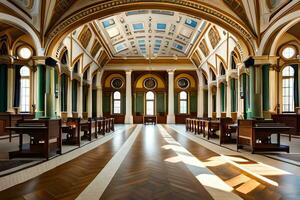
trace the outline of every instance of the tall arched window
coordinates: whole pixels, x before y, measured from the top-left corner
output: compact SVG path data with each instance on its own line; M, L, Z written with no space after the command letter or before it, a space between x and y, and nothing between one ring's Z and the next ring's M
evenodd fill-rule
M155 96L153 92L151 91L150 91L146 93L146 115L154 115L155 111L154 100L155 102Z
M121 114L121 93L117 91L113 93L113 114Z
M283 112L294 112L294 73L295 73L294 69L290 66L287 66L283 69L282 74L282 89L283 107Z
M20 91L20 111L23 112L30 112L30 70L28 67L24 66L20 69L21 80Z
M179 95L179 102L180 110L179 108L180 114L187 114L188 106L188 97L187 92L183 91L181 91Z

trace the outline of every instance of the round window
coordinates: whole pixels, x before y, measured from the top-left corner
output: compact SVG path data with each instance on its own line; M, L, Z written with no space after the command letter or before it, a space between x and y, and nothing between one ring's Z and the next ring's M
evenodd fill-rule
M31 49L30 49L27 47L21 47L18 52L18 56L22 58L23 59L28 59L32 56L32 52Z
M112 78L111 85L114 89L119 89L123 87L123 83L124 84L122 79L120 78L114 78L113 80Z
M146 78L144 81L144 87L149 90L152 90L156 88L157 84L156 80L153 78Z
M286 59L290 59L294 57L296 53L296 51L294 47L289 46L289 47L284 48L282 52L282 56Z
M188 79L186 78L180 78L177 82L178 87L182 89L187 89L188 88L190 84Z

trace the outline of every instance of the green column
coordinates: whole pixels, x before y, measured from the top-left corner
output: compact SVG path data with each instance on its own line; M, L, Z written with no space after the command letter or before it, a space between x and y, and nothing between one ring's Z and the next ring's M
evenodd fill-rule
M269 101L270 103L269 94L269 65L264 65L262 68L263 87L263 111L269 111L270 107Z
M230 81L231 97L231 112L236 112L237 110L237 96L236 83L236 79L232 78Z
M259 66L251 66L249 67L250 73L250 102L251 118L261 118L262 116L262 84L261 86L262 76L261 78L262 68Z
M36 81L37 87L37 102L35 116L36 118L40 118L40 117L44 116L45 100L45 95L44 97L45 91L45 66L40 64L38 65L37 66L37 83Z

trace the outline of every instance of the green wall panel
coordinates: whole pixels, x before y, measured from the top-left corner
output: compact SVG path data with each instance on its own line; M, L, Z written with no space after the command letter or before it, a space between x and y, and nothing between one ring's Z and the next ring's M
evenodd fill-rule
M140 113L142 116L144 112L144 93L136 93L135 109L136 114L137 113Z
M97 90L92 90L92 116L95 117L97 116Z
M264 65L262 68L262 72L263 86L263 109L264 111L268 111L270 107L269 100L269 67L268 65Z
M121 114L126 114L126 97L125 93L122 94L121 92Z
M157 113L164 113L166 112L165 107L165 94L163 93L157 93L157 100L156 105L157 109Z
M72 83L72 110L73 112L77 112L77 90L78 84L76 80L73 80Z
M191 92L190 97L190 113L194 113L197 112L197 93L195 92Z
M7 78L8 74L7 65L3 64L1 64L0 67L0 97L0 112L6 112L7 110Z
M178 106L179 108L178 101L178 95L176 92L174 95L174 113L177 114L178 114Z
M208 90L204 90L203 93L203 104L204 112L203 110L204 114L204 116L205 118L208 114Z
M103 96L103 113L110 113L110 100L111 102L110 98L110 94L108 93L104 93Z
M221 96L220 94L221 102L221 112L226 112L226 89L224 84L222 84L224 83L220 84L220 90Z

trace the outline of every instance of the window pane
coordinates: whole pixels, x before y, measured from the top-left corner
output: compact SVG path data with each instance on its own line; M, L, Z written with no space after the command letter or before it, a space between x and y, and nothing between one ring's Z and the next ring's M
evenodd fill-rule
M154 100L154 93L150 91L146 93L146 99L149 100Z
M284 68L282 72L283 79L282 80L282 98L283 108L283 112L294 112L294 69L290 66L288 66Z
M180 113L185 114L187 113L187 101L185 100L181 100L180 103Z
M120 92L116 91L115 93L114 91L114 99L121 99L121 95Z
M30 71L28 67L24 66L20 69L20 75L23 76L29 76L30 75Z
M21 81L20 96L20 111L23 112L29 112L30 110L30 82L29 78L21 78L21 79L20 83Z
M154 115L154 101L152 100L150 101L146 101L146 115Z
M185 100L183 99L187 99L187 93L183 91L181 92L180 93L180 99Z
M115 100L114 103L114 114L120 114L121 112L121 101L119 100Z

